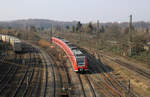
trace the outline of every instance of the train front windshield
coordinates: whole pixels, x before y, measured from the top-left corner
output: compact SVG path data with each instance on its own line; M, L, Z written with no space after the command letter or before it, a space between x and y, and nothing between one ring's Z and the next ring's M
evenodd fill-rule
M77 63L79 66L84 66L85 64L85 56L78 56L76 57Z

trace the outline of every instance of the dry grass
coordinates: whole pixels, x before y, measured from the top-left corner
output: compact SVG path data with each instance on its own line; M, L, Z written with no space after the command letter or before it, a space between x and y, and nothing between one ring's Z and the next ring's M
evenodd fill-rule
M50 42L46 41L48 40L41 39L38 43L39 45L43 47L47 47L51 46Z
M133 71L126 68L122 66L121 66L118 64L105 58L102 58L102 62L109 65L110 66L114 69L114 73L118 75L118 78L124 78L119 80L121 81L121 80L125 82L126 82L127 85L129 83L127 83L128 81L129 80L130 80L132 89L141 97L149 97L150 95L150 88L149 83L150 81L146 78L145 78L142 76L138 74Z

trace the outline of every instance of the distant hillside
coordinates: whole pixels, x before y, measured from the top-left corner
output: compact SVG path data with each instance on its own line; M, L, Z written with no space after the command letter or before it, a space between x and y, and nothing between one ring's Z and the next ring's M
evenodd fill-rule
M133 26L136 28L149 28L150 30L150 22L138 21L140 22L133 22ZM129 23L128 22L124 22L118 23L117 22L113 23L109 22L111 23L102 23L102 25L106 26L110 26L114 24L119 26L122 27L128 27L129 25Z
M134 22L133 25L135 28L150 28L150 22L147 22L141 21L139 22ZM123 26L128 26L128 25L127 21L126 23L121 23L121 27L122 26L125 27Z
M73 21L75 22L68 22L56 21L52 20L40 19L28 19L26 20L19 20L7 22L0 22L0 27L3 28L9 28L7 27L16 28L24 28L30 26L35 26L37 28L42 28L40 27L45 28L47 29L51 27L52 24L54 27L57 26L67 26L67 25L71 26L76 25L77 22Z
M16 28L25 28L29 26L35 26L36 28L40 28L49 29L51 26L52 24L54 28L55 27L59 26L62 27L70 26L70 27L74 25L74 27L77 23L77 21L69 22L56 21L52 20L44 19L28 19L26 20L20 20L5 22L0 22L0 28L9 28L7 27ZM145 22L142 21L138 22L134 22L133 24L135 28L149 28L150 30L150 22ZM121 27L128 27L128 22L116 23L118 22L113 23L109 22L111 23L101 23L101 25L108 26L110 26L114 24L117 25Z

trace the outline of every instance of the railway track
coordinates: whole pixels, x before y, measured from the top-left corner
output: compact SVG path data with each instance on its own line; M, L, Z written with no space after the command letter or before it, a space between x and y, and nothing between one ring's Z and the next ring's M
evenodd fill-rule
M60 93L65 93L65 97L72 96L73 91L71 90L72 84L72 82L70 76L71 76L66 65L62 62L57 62L61 60L56 58L56 56L49 53L48 52L48 56L42 52L39 55L40 59L43 60L42 65L40 65L40 68L44 68L42 70L38 69L38 72L35 73L36 62L37 58L37 54L35 53L31 54L30 59L31 60L26 60L27 66L24 71L18 85L17 85L16 89L11 97L39 97L37 96L44 97L56 97L60 95L62 94ZM126 90L110 73L104 73L109 71L104 67L103 66L99 66L100 62L97 61L93 62L93 60L89 60L93 65L94 63L96 67L90 67L90 73L96 74L97 75L83 74L76 74L80 83L81 91L84 97L115 97L113 96L120 97L130 96L131 95L126 95ZM4 78L6 78L5 82L6 84L10 82L11 78L15 75L17 70L17 67L10 67L5 76L10 75L9 78L5 77L0 80L0 83L3 82ZM16 58L16 62L19 63L17 64L22 63L22 59L21 55L17 55ZM0 93L8 86L4 84L1 84L5 86L1 86ZM94 70L104 72L99 75L94 72ZM86 54L89 56L89 59L92 59L91 55ZM103 92L103 95L99 94ZM16 69L12 69L15 68L16 68ZM37 87L32 87L35 86ZM94 88L96 87L97 89Z
M27 75L29 71L29 62L25 71L24 71L24 74L23 77L20 79L18 87L16 89L12 97L17 97L17 96L21 96L23 94L20 92L22 88L24 91L23 91L24 92L25 90L24 90L25 88L24 89L25 85L24 83L26 78L27 78ZM24 85L24 86L23 85ZM21 94L20 93L21 93Z
M102 97L105 96L103 97L108 97L109 94L109 97L117 96L122 97L124 96L117 90L119 89L117 89L111 84L109 84L113 82L109 82L107 78L103 75L96 75L94 76L89 76L89 77L95 85L102 89L103 92L101 93L103 94ZM92 73L93 73L93 70L88 71Z
M42 77L43 74L42 69L44 66L41 65L43 64L38 64L42 61L39 62L39 60L41 60L39 56L40 56L40 53L38 52L33 52L31 55L30 53L31 57L29 62L30 64L30 69L31 69L29 73L28 71L28 81L27 79L28 83L27 81L28 84L26 85L24 91L23 89L23 93L22 97L39 97L41 94Z
M84 97L86 97L86 95L83 83L81 79L80 74L77 74L78 77L80 82L83 94Z
M28 83L27 81L27 87L26 85L25 90L22 97L25 97L31 96L32 92L31 94L32 88L32 86L31 86L33 78L35 72L35 68L36 60L35 61L36 57L34 56L37 56L33 53L31 56L31 66L33 67L29 67L33 70L30 71L29 79L27 79ZM29 96L27 96L27 95L28 95Z
M3 65L3 67L6 67L8 64L9 68L8 71L7 71L0 81L0 86L1 84L0 89L0 96L3 96L7 94L7 92L6 94L7 90L11 89L9 88L11 85L11 83L16 74L17 70L18 72L19 67L14 65L15 64L10 64L9 62L9 64L4 61L9 57L10 56L6 57L2 58L1 62ZM3 58L7 58L5 59Z
M44 93L43 97L46 97L47 91L48 78L48 73L47 64L45 64L45 70L46 68L45 73L45 79L46 77L45 81L44 88ZM46 63L46 62L45 61L45 63ZM55 97L55 96L54 95L54 97Z
M60 89L56 91L59 92L56 94L61 95L62 91L62 90L64 87L62 73L60 67L58 67L58 63L59 64L56 58L57 57L53 57L55 56L49 53L47 54L51 57L52 61L51 59L52 63L53 65L54 63L54 65L57 70L56 74L57 73L56 75L58 75L57 78L59 83L55 83L55 84L59 84L57 87Z
M129 87L127 87L125 83L122 83L118 80L116 80L118 84L120 84L126 91L127 92L129 93L131 97L138 97L138 94L135 94L133 90L131 88L129 91ZM109 59L109 62L112 61L116 63L117 62L113 61L113 59L109 57L107 57L108 60L105 59L107 58L103 56L104 60L108 61ZM115 77L112 78L117 79L119 79L115 76L114 75L111 75ZM119 64L119 63L118 62L118 64Z
M83 74L77 74L78 77L81 84L83 95L84 97L100 97L102 96L97 96L96 93L96 92L88 76L89 75Z
M70 93L71 95L70 90L71 82L70 77L68 71L64 65L65 63L62 62L63 59L59 60L58 57L58 55L54 55L59 53L55 51L56 52L54 52L49 49L48 51L47 51L49 56L50 56L52 60L51 61L53 65L54 63L55 69L58 71L56 72L57 78L59 83L57 83L58 85L56 86L60 89L57 90L57 94L59 94L56 96L61 96L70 97L71 96Z
M119 82L118 84L118 80L114 79L112 75L111 76L111 72L110 74L108 69L107 71L107 67L106 69L103 65L99 66L102 67L98 69L102 70L100 71L104 70L102 71L107 73L103 73L103 79L111 86L118 91L120 95L123 94L122 96L126 94L128 92L127 88L124 88Z
M12 70L14 66L12 65L11 65L8 70L8 71L3 74L1 74L2 76L0 80L0 85L1 83ZM4 63L0 62L3 64L6 64ZM4 76L4 74L5 74L5 75Z
M32 89L33 88L35 89L31 90L32 92L32 94L28 94L31 96L29 97L39 97L39 96L41 93L40 94L41 90L42 85L41 87L42 84L42 80L41 82L42 76L42 71L40 70L35 71L38 72L34 75L37 77L33 77L36 79L33 80L32 84L33 82L32 86L33 85ZM28 97L28 95L26 96Z
M87 80L91 90L92 94L93 97L97 97L95 91L91 82L87 75L85 75L86 79Z
M64 60L63 59L62 57L61 60L57 59L58 57L59 56L51 53L51 56L50 54L48 55L52 57L52 61L53 60L55 64L57 64L56 68L57 68L58 71L56 71L60 74L59 76L62 80L63 81L59 83L61 83L63 87L67 87L65 89L69 91L70 92L74 92L69 89L70 87L71 89L71 83L70 74L65 63L66 62L59 63L61 62L57 63L55 62L60 61ZM96 97L96 94L94 88L89 79L88 76L84 75L76 74L80 83L80 85L82 92L83 95L81 96L87 97L91 96L92 97ZM69 94L69 97L72 96L74 95L70 95L74 93L68 93L67 91L65 92ZM85 87L86 85L88 88L88 91L84 91L87 90L87 88ZM47 51L49 52L53 52L54 54L54 51ZM67 81L65 80L63 79L67 79ZM65 83L67 82L67 84L63 84ZM61 73L61 74L59 73L60 71ZM59 51L62 52L64 51ZM65 96L67 96L66 94ZM56 51L55 52L56 54ZM84 83L85 82L87 83Z
M18 68L14 66L13 65L11 69L9 69L9 70L3 78L0 83L0 88L1 86L0 90L0 94L3 94L1 93L5 90L3 89L6 89L7 86L14 76Z
M27 66L25 71L24 72L23 76L22 77L19 82L18 86L15 91L11 97L27 97L27 95L28 95L32 92L28 91L31 90L31 82L32 82L35 70L34 65L35 67L35 63L36 65L34 58L35 60L35 58L34 54L32 54L30 53L27 58L30 58L25 60L28 62L25 62Z
M114 62L120 64L120 65L125 67L142 75L149 79L150 74L147 73L149 72L146 72L132 65L121 61L117 59L107 55L102 54L98 54L94 53L97 52L95 51L90 52L94 54L91 55L95 55L99 57L98 59L101 59L99 56L103 57L104 60L109 59L109 60ZM129 86L128 88L127 84L120 82L115 75L112 74L114 73L109 73L111 74L107 73L110 75L106 75L112 80L112 82L113 80L116 85L120 85L125 92L131 97L138 97L138 94L135 94L133 90L129 90ZM88 51L90 51L89 49Z
M0 67L2 65L3 67L3 62L4 64L8 56L7 55L3 56L5 55L1 56L0 61L1 62Z
M114 96L111 90L110 92L110 88L109 90L107 86L108 86L101 78L100 80L98 76L98 78L96 77L93 78L93 76L89 76L89 78L91 82L94 86L94 89L97 90L98 96L96 97L114 97L115 95Z
M38 97L40 94L41 90L41 86L42 82L41 83L42 75L42 69L41 71L42 66L39 62L40 59L38 54L40 53L36 53L32 56L34 56L34 62L35 62L34 66L35 70L34 68L34 74L32 79L33 79L31 82L28 92L26 96L27 97Z
M42 51L40 52L44 55L40 55L41 59L42 59L44 64L46 65L44 65L45 69L45 72L44 77L45 75L44 89L43 94L40 96L45 97L49 96L52 97L56 97L56 78L55 71L53 65L53 64L50 57L46 56L48 55L46 54ZM51 80L47 79L49 78L53 79Z
M125 88L121 85L119 85L121 84L117 82L116 79L114 79L110 73L105 73L103 72L108 72L106 68L104 67L102 66L104 65L100 65L100 67L97 65L102 63L97 62L97 61L96 59L94 63L93 61L92 58L93 60L92 56L90 56L87 52L86 55L90 58L88 58L92 64L97 64L96 67L98 67L94 69L100 69L96 71L101 71L102 73L101 74L102 76L101 77L103 77L104 80L107 87L111 90L114 95L116 95L117 93L117 95L122 97L128 94L127 93L128 89L127 91L126 88ZM96 78L100 78L100 75L99 77Z
M131 70L136 72L141 75L149 79L150 79L150 73L148 73L139 68L136 67L127 63L121 61L117 59L111 61L115 61L113 62L117 63Z
M77 74L78 80L79 78L80 85L82 92L82 93L84 97L91 95L91 97L96 97L96 94L93 86L90 80L91 80L91 77L89 77L85 75L84 76L79 74ZM113 88L110 86L111 85L105 82L106 86L104 87L110 88L111 91L109 91L109 93L112 92L113 90L112 96L113 96L117 94L118 95L123 97L119 91L113 87ZM100 95L97 96L102 97ZM88 89L88 93L87 91ZM90 94L89 92L90 90ZM107 95L106 97L108 97ZM86 83L88 84L85 84ZM114 92L114 95L113 94Z
M41 53L39 55L40 57L41 61L42 59L42 63L40 64L44 65L41 67L44 69L42 69L43 71L42 76L41 80L42 78L42 83L41 90L42 88L40 95L38 96L43 97L55 97L56 95L56 79L57 81L56 77L56 73L55 73L56 71L54 69L54 63L53 65L50 57L49 57L47 53L46 54L44 50L46 49L41 48L38 46L34 45L30 43L26 43L30 45L31 45L35 48L37 48L36 52L37 51Z
M125 67L131 70L136 72L141 75L149 79L150 79L150 73L147 72L143 70L132 65L125 62L119 60L108 55L102 54L101 52L100 56L104 57L116 63L120 64L120 65ZM92 52L93 52L93 51L92 50Z
M39 52L39 50L37 51L36 49L32 49L31 51L24 53L24 54L28 56L24 56L24 60L22 56L22 54L14 54L15 58L14 58L12 66L10 64L11 68L10 66L7 72L5 69L5 74L0 80L0 96L5 97L42 97L55 97L55 90L54 88L53 91L54 94L51 94L53 92L51 91L49 91L51 86L49 84L49 83L53 83L52 81L48 80L48 78L52 78L50 75L49 77L49 72L48 72L49 66L50 64L46 61L49 60L45 58L45 56L43 57L42 53ZM41 61L43 59L44 61L42 64L38 65L36 64L38 57ZM6 61L6 57L2 57L1 61ZM53 77L54 83L55 83L55 77ZM39 54L37 59L37 54L35 54L38 53ZM10 62L4 62L7 64ZM43 79L43 76L45 76L45 79ZM40 55L41 53L42 59L40 56L39 58ZM53 72L54 71L50 70L49 71ZM52 86L55 88L55 85ZM43 89L44 92L42 92L42 89ZM46 95L49 94L50 94L52 95ZM44 82L44 87L43 85ZM45 88L41 88L42 87L43 87ZM36 52L34 53L32 52ZM11 59L10 61L12 61ZM3 65L2 63L1 65ZM45 66L42 66L43 65ZM46 81L43 81L44 80Z

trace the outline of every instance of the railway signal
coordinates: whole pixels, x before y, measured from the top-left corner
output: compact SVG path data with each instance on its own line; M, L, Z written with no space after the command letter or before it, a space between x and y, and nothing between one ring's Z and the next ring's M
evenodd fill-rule
M129 89L128 93L129 95L131 87L130 83L130 79L128 82L128 91Z

